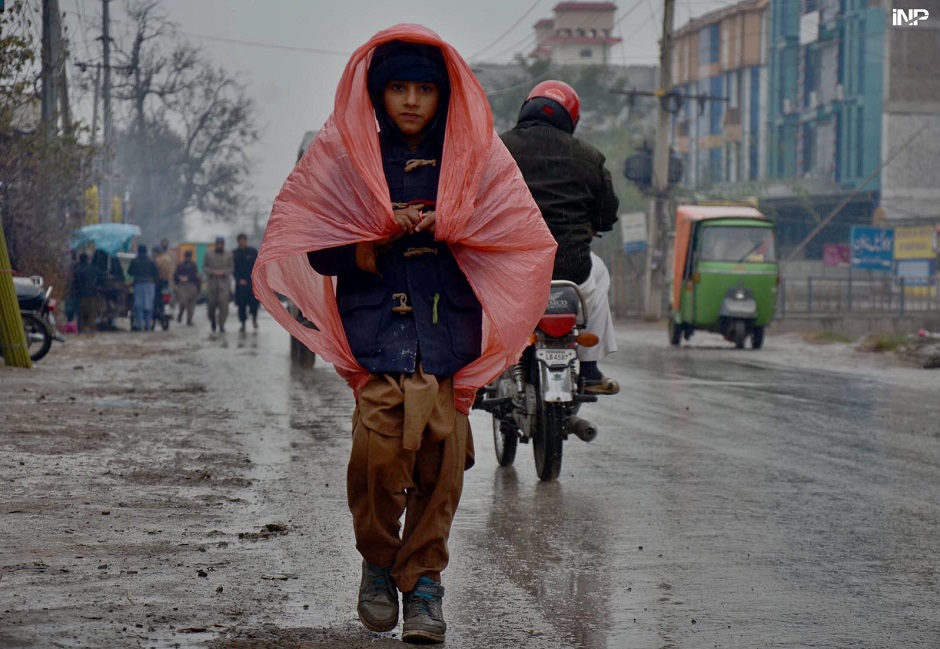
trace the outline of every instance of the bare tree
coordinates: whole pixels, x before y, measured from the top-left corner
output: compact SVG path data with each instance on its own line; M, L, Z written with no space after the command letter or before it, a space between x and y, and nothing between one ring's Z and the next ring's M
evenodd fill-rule
M181 236L183 212L195 208L228 221L245 199L245 189L253 164L246 151L259 139L255 106L246 89L223 68L212 63L201 49L186 41L155 0L130 4L131 32L116 48L117 57L128 74L115 84L114 97L125 104L123 123L116 141L117 167L126 179L130 190L133 216L149 238Z

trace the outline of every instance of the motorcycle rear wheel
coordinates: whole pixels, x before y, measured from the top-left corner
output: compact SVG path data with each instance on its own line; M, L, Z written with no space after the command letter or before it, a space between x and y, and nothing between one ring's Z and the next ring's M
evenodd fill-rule
M24 314L23 320L27 338L27 342L31 360L35 362L43 358L49 351L52 345L53 338L45 324L41 319L32 314ZM39 334L43 336L42 343L30 341L30 334Z
M518 443L518 434L515 424L507 422L493 415L492 420L495 453L499 466L512 466L516 455Z
M553 403L551 404L541 404L537 425L533 437L533 449L537 475L541 481L552 481L557 479L561 471L563 443L567 418L564 404Z

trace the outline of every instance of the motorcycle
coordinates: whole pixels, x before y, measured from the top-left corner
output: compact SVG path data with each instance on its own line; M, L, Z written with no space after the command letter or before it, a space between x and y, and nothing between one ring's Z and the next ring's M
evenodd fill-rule
M597 427L577 416L581 403L596 402L597 396L584 393L577 348L594 346L600 341L594 333L584 332L586 307L578 286L570 281L553 280L549 303L519 362L513 365L479 393L474 407L491 413L493 420L493 432L497 461L502 466L513 465L518 444L532 442L536 471L541 481L557 480L561 467L564 441L572 434L589 443L597 437Z
M39 275L26 278L14 277L13 280L26 334L27 342L31 360L35 362L43 358L49 351L54 340L63 343L66 339L57 331L54 313L56 306L56 300L51 297L53 286L43 289L44 280Z
M172 316L172 310L170 307L171 295L168 282L166 280L162 280L157 283L155 293L151 330L155 329L158 322L164 331L168 330Z

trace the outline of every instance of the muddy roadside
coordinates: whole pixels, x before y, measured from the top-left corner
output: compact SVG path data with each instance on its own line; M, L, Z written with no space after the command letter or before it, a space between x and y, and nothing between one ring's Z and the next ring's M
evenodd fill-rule
M257 366L269 353L253 339L233 334L213 340L197 329L171 328L170 332L99 334L92 338L71 338L30 371L0 367L0 647L17 647L311 647L401 646L390 633L384 638L359 630L353 619L341 630L319 628L297 575L284 569L280 545L310 532L281 511L265 507L262 493L281 477L265 469L263 440L266 422L276 427L284 414L263 406L245 408L236 391L263 392L266 378ZM266 623L282 618L285 607L297 608L298 628L279 628ZM284 354L274 362L287 364L287 345L279 336L274 344ZM298 456L305 452L303 435L292 443Z

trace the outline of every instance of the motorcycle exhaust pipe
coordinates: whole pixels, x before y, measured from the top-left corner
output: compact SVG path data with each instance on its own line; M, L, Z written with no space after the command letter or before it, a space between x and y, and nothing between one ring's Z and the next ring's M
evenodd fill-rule
M586 442L590 442L596 439L598 432L597 428L589 422L579 417L572 415L574 416L569 417L568 423L571 430L578 438Z

